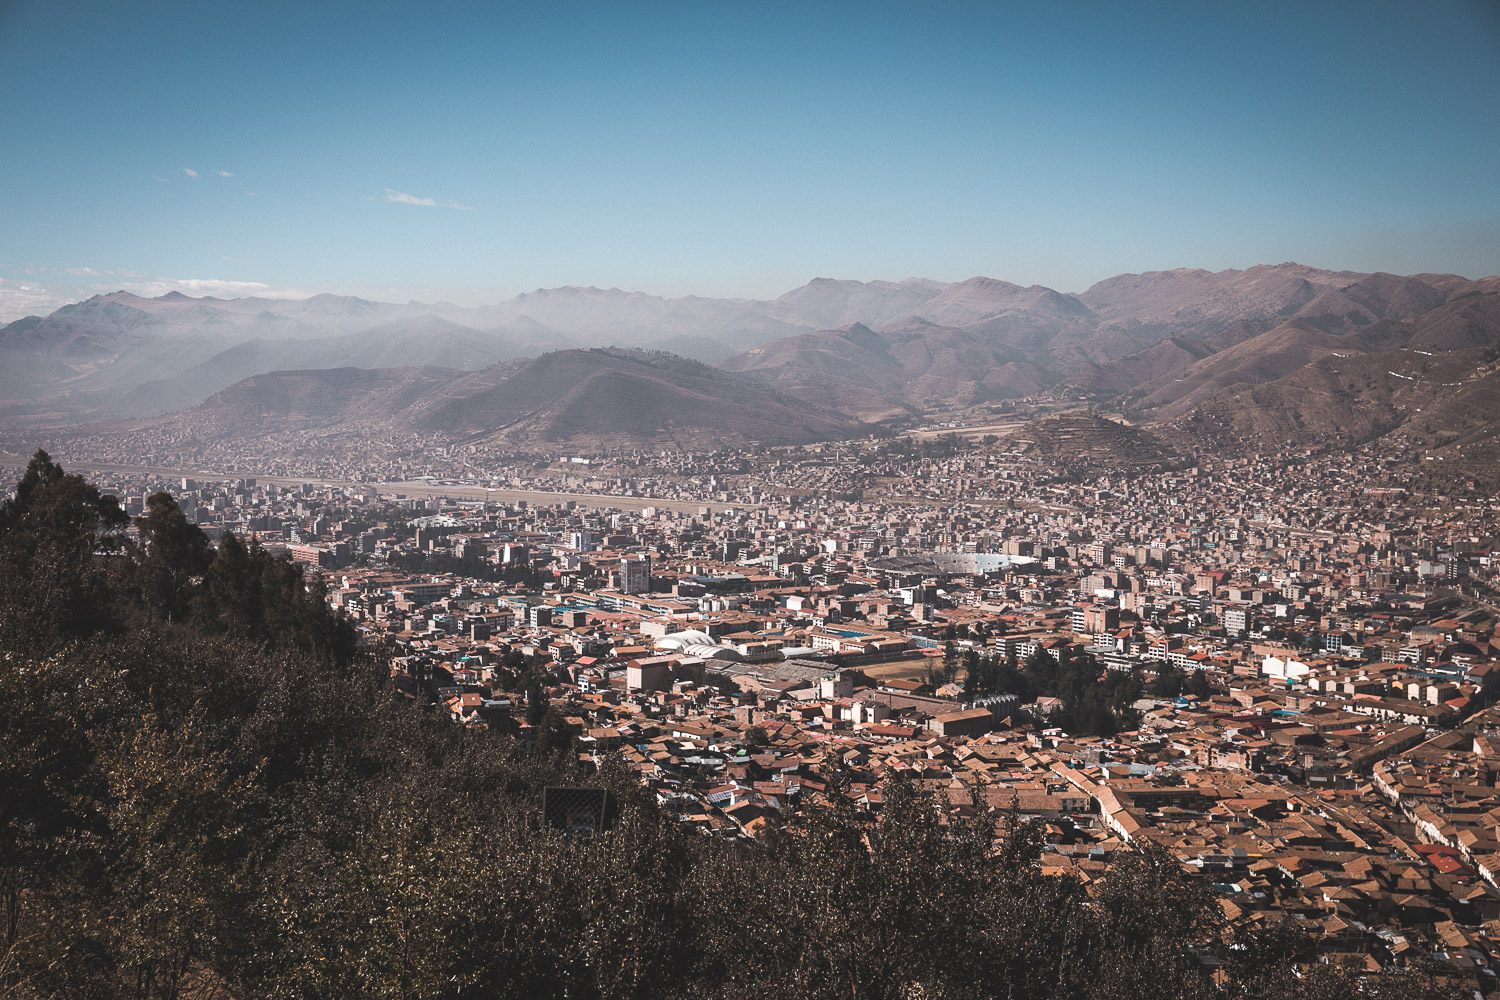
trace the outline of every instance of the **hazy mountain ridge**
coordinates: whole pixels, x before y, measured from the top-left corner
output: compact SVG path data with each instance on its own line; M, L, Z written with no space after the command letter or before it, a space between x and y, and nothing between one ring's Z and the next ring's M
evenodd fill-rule
M400 419L470 435L504 432L519 440L547 441L569 436L639 440L739 432L716 419L705 400L727 393L754 400L790 428L800 407L840 410L831 424L820 417L796 434L811 438L844 433L843 414L872 421L1039 394L1124 407L1137 422L1176 422L1211 402L1223 418L1235 406L1266 405L1240 391L1286 379L1330 356L1377 354L1403 348L1440 352L1500 344L1500 278L1339 272L1286 264L1217 272L1187 269L1115 276L1075 295L980 276L952 284L920 279L862 282L819 278L774 300L681 298L576 286L540 290L486 307L384 303L326 294L303 300L194 298L176 293L149 300L119 291L0 328L0 413L13 422L120 418L181 409L261 373L345 369L474 371L480 380L418 378L426 398L402 404ZM614 357L614 370L583 373L555 357L531 371L534 386L500 389L514 360L607 345L660 347L719 364L721 372L682 369L673 376ZM771 430L743 412L747 439L766 439ZM668 419L654 406L665 399L681 413ZM555 406L535 394L549 386L559 394ZM629 391L644 394L639 406L624 405ZM568 367L578 378L549 375Z
M1079 369L1051 391L1055 401L1087 400L1126 412L1134 419L1174 437L1185 433L1184 449L1202 451L1276 451L1290 446L1343 449L1382 440L1399 447L1415 447L1433 459L1476 470L1500 460L1500 378L1494 371L1500 356L1500 280L1471 281L1447 274L1410 277L1376 274L1328 286L1304 301L1283 282L1277 284L1288 318L1267 330L1265 319L1247 318L1201 340L1175 335L1124 358Z
M196 408L175 418L176 422L195 427L215 428L222 437L254 436L283 430L333 426L354 421L383 422L426 399L432 392L452 382L460 373L449 369L422 367L371 369L346 367L329 369L269 372L247 378L210 397Z
M392 321L366 331L310 340L247 340L225 350L174 377L143 384L120 399L115 416L127 416L150 412L150 406L168 410L189 407L202 400L204 387L222 388L259 373L283 371L350 368L389 369L413 367L431 367L472 371L526 354L527 346L505 337L468 328L426 313L410 322Z
M306 341L378 331L390 337L402 324L416 330L441 320L505 341L488 360L518 351L533 356L566 346L665 346L712 362L784 337L860 323L879 330L909 323L915 318L943 327L968 330L1024 354L1048 385L1078 364L1120 357L1149 343L1133 326L1107 327L1083 297L978 276L953 284L915 278L897 282L817 279L774 300L720 299L692 296L669 299L637 292L574 286L536 290L493 305L467 309L447 303L378 303L350 296L318 295L304 300L195 298L174 292L151 300L120 291L66 306L47 317L22 319L0 330L0 359L13 377L0 379L0 392L10 409L59 410L83 417L139 412L157 396L137 391L144 383L168 381L246 341ZM355 351L319 356L298 344L275 349L262 345L269 367L378 366ZM206 395L248 374L230 355L185 380ZM406 353L390 363L452 365L452 355ZM136 362L166 340L173 344L168 356ZM1108 311L1112 296L1098 285L1089 294ZM181 404L180 392L161 395L160 408Z
M1185 395L1167 388L1174 383L1203 381L1203 373L1214 373L1220 389L1238 382L1254 384L1281 377L1316 359L1318 352L1367 353L1406 347L1432 351L1449 351L1500 344L1500 286L1491 279L1478 282L1442 275L1423 280L1381 274L1339 277L1355 279L1340 287L1329 286L1309 299L1295 293L1286 281L1274 282L1279 296L1261 302L1265 308L1281 306L1273 317L1246 316L1212 334L1196 337L1174 333L1145 349L1115 360L1079 368L1060 383L1056 392L1128 407L1144 418L1161 408L1175 403ZM1229 301L1228 312L1242 311L1244 299ZM1264 291L1264 275L1255 284ZM1189 325L1202 323L1196 313Z
M879 333L862 324L780 340L722 361L720 367L750 376L809 402L822 401L870 421L918 413L935 400L969 403L1027 395L1046 383L1020 353L1010 351L982 333L945 327L913 318L901 327Z
M1280 378L1332 351L1365 352L1414 342L1444 348L1496 342L1500 316L1493 285L1446 274L1418 277L1323 271L1294 263L1232 271L1181 270L1116 276L1076 296L978 278L942 289L901 327L875 327L870 332L881 344L869 351L870 338L850 339L849 328L822 331L759 346L720 363L810 400L826 399L868 419L1027 395L1058 385L1057 394L1127 406L1145 418L1172 419L1223 389ZM1339 338L1384 325L1388 342ZM829 292L847 299L851 290L839 285ZM927 327L918 339L906 335L920 323Z
M684 446L732 442L801 443L852 436L861 426L848 416L773 392L711 366L677 357L617 349L557 351L521 366L504 381L474 394L459 396L420 415L415 424L423 429L440 431L461 439L505 439L517 442L587 441L602 444L674 444Z
M603 446L689 447L725 443L801 443L849 437L863 431L863 425L844 414L806 404L707 365L677 357L623 349L578 349L547 353L537 360L515 359L472 372L433 367L339 368L261 373L239 381L191 409L167 416L130 422L130 430L153 426L164 432L234 440L296 430L331 430L358 426L389 431L410 430L433 432L457 441L505 441L520 445L549 445L565 441Z

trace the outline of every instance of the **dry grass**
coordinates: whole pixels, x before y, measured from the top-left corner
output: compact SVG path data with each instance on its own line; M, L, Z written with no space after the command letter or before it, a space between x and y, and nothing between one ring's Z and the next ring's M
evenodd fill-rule
M929 666L935 664L941 666L941 659L919 656L889 662L864 666L856 668L874 681L901 680L926 680Z

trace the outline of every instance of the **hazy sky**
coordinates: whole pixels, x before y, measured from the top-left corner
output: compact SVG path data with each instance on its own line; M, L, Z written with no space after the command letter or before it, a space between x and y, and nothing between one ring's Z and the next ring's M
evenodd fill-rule
M0 320L105 290L304 293L326 291L478 304L540 287L590 283L664 294L775 296L812 278L995 277L1076 292L1113 273L1191 266L1217 269L1291 260L1329 268L1500 273L1500 5L1493 0L1215 3L1032 2L787 4L717 2L326 4L0 1Z

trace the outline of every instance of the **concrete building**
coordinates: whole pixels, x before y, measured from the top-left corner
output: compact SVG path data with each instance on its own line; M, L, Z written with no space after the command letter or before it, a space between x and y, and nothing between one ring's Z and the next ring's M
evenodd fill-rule
M650 592L651 559L647 557L625 557L620 560L620 591L625 594L642 594Z
M627 692L665 690L670 684L671 667L678 661L673 657L650 657L630 660L627 664L626 673Z

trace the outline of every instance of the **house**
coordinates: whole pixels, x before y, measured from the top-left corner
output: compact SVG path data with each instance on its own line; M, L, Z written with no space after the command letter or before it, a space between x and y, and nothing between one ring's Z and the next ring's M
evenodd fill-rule
M929 722L929 728L939 736L970 736L981 735L997 728L995 716L988 708L976 708L967 710L952 712L936 716Z

